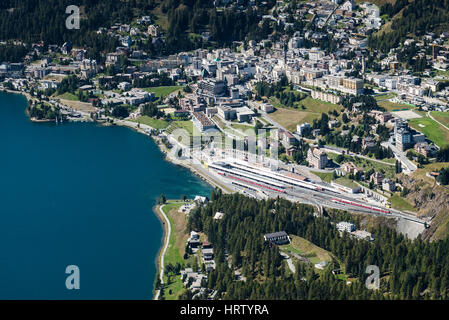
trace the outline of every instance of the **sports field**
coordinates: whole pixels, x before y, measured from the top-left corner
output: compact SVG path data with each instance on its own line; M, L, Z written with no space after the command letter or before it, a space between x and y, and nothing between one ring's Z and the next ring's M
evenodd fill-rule
M430 140L440 147L444 147L449 146L449 130L446 129L433 120L427 117L423 117L418 119L409 119L409 125L413 128L421 132Z

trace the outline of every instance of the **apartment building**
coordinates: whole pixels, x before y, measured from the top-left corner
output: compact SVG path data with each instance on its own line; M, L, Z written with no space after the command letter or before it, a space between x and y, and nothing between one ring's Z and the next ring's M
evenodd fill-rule
M338 104L342 102L342 97L337 95L320 91L312 91L311 95L313 99L315 99L327 102L334 104Z
M328 162L327 154L323 151L316 147L311 147L309 148L307 156L307 160L309 163L309 165L317 169L324 169L326 166Z

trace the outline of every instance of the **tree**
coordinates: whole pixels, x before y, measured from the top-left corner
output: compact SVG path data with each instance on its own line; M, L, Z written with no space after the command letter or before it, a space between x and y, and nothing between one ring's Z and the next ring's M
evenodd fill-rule
M161 194L160 198L159 199L159 204L165 204L166 202L166 198L164 194Z
M112 112L112 116L116 117L117 118L127 118L129 116L129 112L127 108L123 106L118 106L114 108Z

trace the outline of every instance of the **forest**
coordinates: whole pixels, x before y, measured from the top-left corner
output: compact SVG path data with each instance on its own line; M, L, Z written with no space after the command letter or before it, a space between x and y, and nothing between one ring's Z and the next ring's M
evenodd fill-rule
M290 202L279 198L259 201L238 194L224 195L219 191L214 191L208 205L196 209L189 215L188 230L203 231L214 246L215 258L217 268L209 273L208 287L219 291L218 297L226 299L431 299L446 299L449 282L449 240L430 242L420 239L411 240L387 227L376 227L371 230L375 240L370 242L349 237L345 232L341 237L333 224L342 220L351 221L350 214L342 212L332 212L326 217L313 217L314 207ZM321 272L317 272L309 265L298 262L295 273L288 271L280 256L278 247L268 245L264 242L263 234L284 230L290 235L299 236L332 253L333 261L329 267ZM365 281L368 276L365 272L368 265L377 265L381 272L380 289L371 291L365 287ZM352 279L357 278L350 285L331 274L331 268L341 268ZM247 281L235 281L233 271L239 268ZM216 212L224 212L224 218L219 221L212 219ZM192 297L188 291L182 298L187 299Z
M243 11L232 8L227 8L223 10L217 10L214 5L214 1L210 0L170 0L162 2L161 6L163 14L166 14L169 20L169 25L166 37L166 46L167 52L176 52L180 50L186 50L201 47L203 44L199 41L192 40L189 34L193 35L208 31L212 40L219 46L228 45L234 41L251 40L261 40L267 37L273 31L267 23L263 23L261 27L258 26L262 15L268 13L268 10L274 6L275 1L271 0L267 1L263 1L257 0L258 8L257 10L250 7Z
M40 103L32 104L30 102L26 110L26 111L30 117L31 118L33 118L37 120L54 120L58 117L60 120L62 117L60 111L60 110L53 107L44 103Z
M391 25L391 31L381 33L373 36L368 39L369 46L373 49L379 49L386 54L392 48L399 46L410 34L418 36L421 36L429 32L434 32L438 34L444 31L449 31L449 0L417 0L410 2L407 0L396 1L394 5L388 3L381 7L381 14L386 14L393 18L393 22Z
M5 61L12 62L21 62L28 52L28 50L26 46L22 45L15 45L12 43L7 43L3 45L0 45L0 63Z
M216 10L212 0L165 0L161 1L151 0L111 1L93 0L80 0L75 3L80 7L81 15L80 30L70 30L66 28L65 21L68 16L65 12L66 7L74 3L70 0L5 0L0 3L0 40L21 40L25 45L42 41L46 44L57 44L61 45L65 42L70 42L76 46L88 48L88 56L101 61L103 51L113 52L119 44L117 38L104 34L97 34L97 30L101 27L107 28L116 23L131 23L133 19L145 15L149 15L156 18L153 14L154 9L160 6L163 15L167 16L168 22L165 40L161 47L156 48L150 43L140 43L143 49L147 51L150 56L170 54L185 50L190 50L204 46L201 38L192 36L206 31L210 32L211 39L218 46L241 40L250 39L261 40L273 31L267 23L258 26L262 16L275 4L275 0L263 1L256 0L259 5L257 10L249 8L243 11L229 8L222 10ZM13 58L16 54L12 52L4 56L7 61Z

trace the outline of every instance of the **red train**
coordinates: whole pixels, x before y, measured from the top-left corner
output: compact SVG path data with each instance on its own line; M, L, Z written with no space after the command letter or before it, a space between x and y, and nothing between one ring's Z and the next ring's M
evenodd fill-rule
M333 197L332 201L337 203L350 205L359 207L375 211L382 213L390 214L391 213L390 210L378 208L373 206L364 205L357 203L351 201L334 198Z

